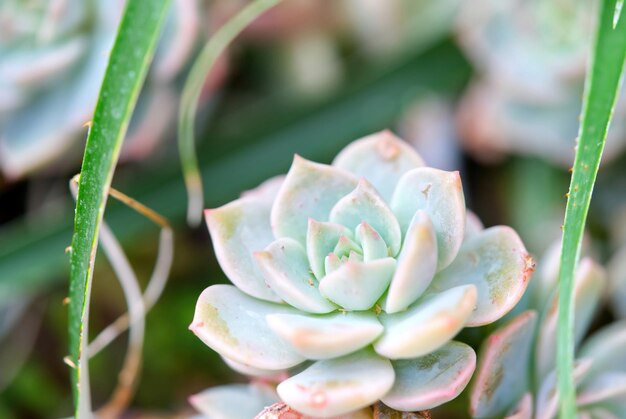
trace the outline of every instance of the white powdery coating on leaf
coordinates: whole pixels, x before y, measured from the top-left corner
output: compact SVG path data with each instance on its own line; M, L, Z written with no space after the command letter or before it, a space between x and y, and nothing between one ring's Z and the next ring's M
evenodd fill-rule
M297 314L298 311L288 306L261 301L248 296L231 285L213 285L203 291L198 300L193 320L190 329L206 344L220 354L237 362L261 369L270 370L280 370L292 367L301 363L305 360L292 350L289 344L283 341L271 331L265 319L268 314L282 313Z
M527 252L517 233L509 227L497 226L484 230L464 243L455 260L450 266L437 274L431 285L429 291L439 291L463 284L474 284L478 291L478 299L476 309L469 320L466 326L480 326L494 322L510 311L517 303L524 293L534 269L534 262Z
M293 408L303 413L314 416L323 417L338 415L357 410L370 405L378 400L391 389L394 381L394 371L390 361L376 355L370 349L362 351L343 357L330 360L318 361L302 372L282 382L277 389L280 398Z
M388 201L391 197L396 184L402 175L412 169L424 166L424 162L413 148L389 131L385 130L368 136L353 142L342 150L333 161L333 166L339 167L348 171L371 182L383 198Z
M392 362L396 374L396 378L393 388L381 399L385 404L400 411L415 411L431 409L456 398L466 387L474 371L476 363L476 356L472 348L462 343L453 341L448 343L436 351L423 357Z
M205 216L218 262L226 275L240 290L254 297L269 301L280 302L280 298L273 293L267 286L264 278L253 257L253 252L262 250L273 241L273 236L269 220L271 206L262 201L250 198L241 198L219 208L205 211Z
M464 197L459 173L442 171L437 169L425 167L409 171L400 179L394 191L390 206L396 215L403 233L407 231L416 211L423 210L428 214L434 226L438 242L438 270L445 268L453 261L457 254L463 240L466 220Z

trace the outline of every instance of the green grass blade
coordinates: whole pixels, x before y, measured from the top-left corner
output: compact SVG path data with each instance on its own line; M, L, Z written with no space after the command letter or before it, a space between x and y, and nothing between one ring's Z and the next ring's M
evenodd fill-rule
M223 25L209 40L194 63L191 69L183 90L179 112L178 137L179 152L188 196L187 220L190 225L198 225L201 220L204 202L202 180L195 151L194 132L194 122L199 99L204 81L220 55L238 34L263 13L280 2L280 0L255 0L242 9L239 13Z
M570 186L563 230L563 236L559 282L559 298L557 358L558 386L560 397L560 418L567 419L576 417L576 397L572 371L574 355L573 280L581 246L586 219L610 120L620 84L626 50L626 21L622 18L617 19L617 26L613 28L616 0L605 0L601 2L598 28L586 82L579 138Z
M110 56L88 137L79 182L70 260L69 323L70 364L74 366L71 373L76 418L91 416L91 409L88 392L88 373L85 359L88 319L88 305L99 230L114 170L124 136L142 84L145 79L170 0L132 0L127 3Z

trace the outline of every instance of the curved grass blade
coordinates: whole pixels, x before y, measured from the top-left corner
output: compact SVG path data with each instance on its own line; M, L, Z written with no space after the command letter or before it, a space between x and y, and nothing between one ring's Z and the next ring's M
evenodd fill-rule
M626 53L626 19L617 18L617 26L613 29L614 15L616 8L616 0L605 0L601 2L598 28L594 44L593 54L587 75L579 138L569 191L564 224L561 255L561 266L559 278L559 302L557 358L558 386L560 397L560 418L576 418L575 387L573 376L574 344L573 278L579 256L585 223L610 121L620 84Z
M70 259L69 316L68 320L70 352L67 363L74 366L71 373L76 418L90 417L91 413L88 385L87 357L82 354L86 352L89 299L99 230L114 170L125 133L141 87L154 52L158 37L170 0L151 0L147 1L129 0L126 6L110 56L88 137L79 182Z
M238 34L246 28L249 24L266 11L280 2L280 0L255 0L245 7L235 16L224 24L210 39L204 47L191 68L190 73L183 89L179 111L178 134L178 145L188 198L187 220L190 225L196 226L201 222L204 202L202 180L194 145L194 122L198 104L205 78L211 70L220 55Z

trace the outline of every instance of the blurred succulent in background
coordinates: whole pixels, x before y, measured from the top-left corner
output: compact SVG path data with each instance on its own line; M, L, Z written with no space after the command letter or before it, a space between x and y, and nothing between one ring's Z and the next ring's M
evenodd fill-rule
M407 411L430 409L454 398L464 389L475 367L475 353L469 346L452 340L462 327L486 325L504 316L520 300L534 266L517 234L511 228L500 226L483 230L477 218L466 210L459 174L426 167L417 153L387 130L351 143L327 166L296 157L287 176L275 178L221 208L206 211L206 218L219 264L234 285L212 285L200 295L190 329L237 370L262 375L287 370L311 360L311 365L277 385L278 396L291 408L312 416L336 416L363 408L381 400L392 409Z
M0 170L9 179L17 179L63 157L66 163L69 148L85 130L83 126L91 117L105 70L108 53L112 46L124 2L101 0L34 0L30 1L8 0L0 2L0 131ZM186 62L195 45L199 31L197 7L197 0L176 0L161 42L148 88L140 99L140 104L125 152L140 157L152 149L167 127L176 110L176 96L168 85Z
M461 104L459 121L465 146L475 157L484 161L494 160L505 154L512 153L535 155L557 164L567 166L573 161L575 141L577 136L586 62L590 49L595 17L595 2L581 1L553 1L549 2L510 0L482 0L465 2L459 15L457 39L476 67L478 76ZM626 126L622 118L616 117L609 133L604 157L611 158L626 145ZM616 115L626 115L626 100L620 100L616 106Z
M408 50L412 51L424 47L448 34L453 26L461 1L457 0L443 0L435 2L424 0L391 0L387 1L369 0L344 0L338 3L343 6L343 14L346 18L346 24L368 55L389 57Z
M470 410L472 417L543 418L547 419L557 417L558 395L556 388L556 335L558 308L558 296L556 292L559 266L559 252L552 248L525 297L532 309L523 312L487 337L480 351L476 373L470 387ZM575 343L579 346L574 374L577 385L577 400L581 418L622 418L626 408L626 359L623 349L626 344L626 321L622 320L608 325L595 332L580 345L588 330L606 286L606 274L604 269L588 257L580 261L575 280Z

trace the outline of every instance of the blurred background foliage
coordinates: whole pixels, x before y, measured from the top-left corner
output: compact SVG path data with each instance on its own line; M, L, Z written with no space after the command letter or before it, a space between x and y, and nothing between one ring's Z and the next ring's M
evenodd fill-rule
M414 145L432 167L461 171L468 204L487 225L506 224L516 227L532 254L541 254L559 237L580 108L585 65L596 10L592 2L483 0L464 5L458 0L431 2L423 0L286 0L253 23L231 46L205 81L197 123L197 143L207 208L222 205L268 177L287 171L295 152L311 160L327 162L350 140L389 127ZM68 258L74 207L67 185L71 176L80 171L80 157L89 119L123 2L54 0L5 0L0 5L0 223L0 418L65 417L72 411L67 366L61 361L67 352L66 309ZM185 224L186 198L174 135L178 96L193 58L210 34L247 2L228 0L175 0L112 185L168 218L176 229L175 258L171 277L162 297L148 316L143 371L131 415L175 415L190 411L185 398L205 388L229 381L243 381L187 330L198 294L208 285L227 281L215 260L206 227L190 228ZM626 156L620 152L626 142L623 105L618 105L588 222L592 253L603 262L626 243ZM140 278L148 279L157 249L158 231L145 219L117 202L109 201L105 218L123 244ZM106 258L98 256L94 278L91 331L101 330L126 310L121 292ZM114 386L125 348L124 335L90 362L94 405L103 404ZM481 337L470 331L465 338L477 344ZM611 319L605 310L598 322Z

